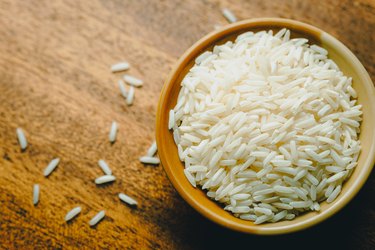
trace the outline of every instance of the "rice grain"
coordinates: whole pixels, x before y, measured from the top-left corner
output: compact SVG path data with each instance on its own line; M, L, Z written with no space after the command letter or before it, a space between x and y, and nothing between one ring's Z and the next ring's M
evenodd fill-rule
M160 160L158 158L154 157L146 156L144 156L139 159L141 163L148 164L156 165L160 163Z
M95 184L100 185L100 184L104 184L115 181L116 179L116 177L112 175L104 175L102 176L101 176L95 179Z
M136 87L141 87L143 85L143 81L135 77L128 75L124 75L123 78L124 81L130 85Z
M134 206L138 205L137 201L132 198L128 196L123 193L119 193L119 195L118 195L121 201L122 201L130 205Z
M47 177L55 170L58 165L60 161L60 159L58 158L56 158L52 160L51 161L45 169L43 173L45 177Z
M106 175L112 175L112 172L110 168L107 163L103 160L102 159L98 161L98 164L102 170Z
M126 99L128 94L125 86L123 81L122 80L118 80L118 86L120 90L122 96Z
M128 62L122 61L124 62L120 62L111 66L111 71L114 72L118 72L128 70L130 68L130 64Z
M222 11L223 16L227 19L228 22L232 23L237 22L237 18L236 17L233 13L232 11L231 11L227 8L223 8Z
M103 210L99 212L89 221L89 225L92 227L98 224L105 216L105 211Z
M17 137L22 151L24 151L27 147L28 144L27 141L26 137L22 129L21 128L17 128L16 131Z
M130 86L129 91L127 94L127 98L126 101L128 106L132 105L134 101L135 91L134 87L132 86Z
M35 207L38 204L39 200L40 192L40 188L39 184L34 184L33 189L33 203Z
M154 141L148 150L146 156L152 157L156 154L157 150L157 145L155 141Z
M109 134L109 141L112 143L114 143L116 139L118 127L117 123L114 120L111 125L111 126Z
M79 206L77 207L76 207L71 210L67 213L65 217L65 221L67 222L71 220L77 216L81 211L81 207Z

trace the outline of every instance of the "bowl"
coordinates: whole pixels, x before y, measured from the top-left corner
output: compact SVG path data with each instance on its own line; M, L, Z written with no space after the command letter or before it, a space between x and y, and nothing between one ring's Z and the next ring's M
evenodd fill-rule
M335 38L327 33L313 26L293 20L276 18L262 18L242 21L227 26L222 29L208 34L197 42L183 54L165 81L159 100L156 121L156 139L161 163L171 182L180 195L197 211L209 219L225 227L246 233L264 235L284 234L308 228L325 220L339 211L356 195L367 179L373 167L375 158L375 90L372 82L364 67L351 51ZM214 45L222 44L229 40L234 40L236 36L247 31L273 30L277 31L285 27L291 30L291 37L303 37L309 39L309 44L316 44L328 50L330 58L334 60L344 73L353 78L353 86L358 94L358 102L363 105L363 120L361 126L360 140L362 144L362 149L358 161L358 165L349 179L344 183L342 191L338 198L332 203L321 202L321 212L307 212L290 221L285 221L256 225L252 222L243 220L235 217L230 213L224 210L221 205L207 197L205 193L199 187L195 188L190 184L183 173L184 165L179 159L177 148L174 142L172 132L168 130L168 113L176 104L181 81L192 66L196 57L206 50L211 50Z

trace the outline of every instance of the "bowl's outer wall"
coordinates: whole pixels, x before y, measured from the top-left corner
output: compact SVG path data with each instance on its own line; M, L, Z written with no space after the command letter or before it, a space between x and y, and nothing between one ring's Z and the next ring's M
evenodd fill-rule
M221 30L211 33L200 40L184 53L168 77L161 92L156 119L156 137L159 155L162 164L172 184L185 200L200 213L215 222L226 227L239 231L256 234L277 234L288 233L306 228L316 224L331 216L347 204L361 188L368 177L374 164L375 146L375 93L373 84L367 72L357 58L340 42L326 33L312 26L292 20L275 18L262 18L242 21L228 26ZM344 73L353 78L353 85L358 94L358 102L363 105L363 119L360 138L362 145L362 150L357 167L348 181L344 184L342 192L335 202L328 204L323 202L320 212L308 212L291 221L255 225L251 222L239 219L227 212L217 203L208 198L203 191L198 188L193 188L187 180L183 172L184 167L178 156L177 148L173 140L172 132L168 130L168 116L169 110L174 108L179 93L181 81L194 64L194 59L204 51L211 50L214 45L222 44L229 40L234 40L238 35L247 31L273 30L277 31L285 27L291 30L291 37L301 37L308 38L310 44L320 45L329 51L329 57L334 60Z

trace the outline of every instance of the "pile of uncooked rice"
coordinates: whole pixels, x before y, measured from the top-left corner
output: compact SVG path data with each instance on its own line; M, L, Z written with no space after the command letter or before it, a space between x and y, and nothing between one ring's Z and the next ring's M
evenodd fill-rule
M224 209L245 220L251 220L257 224L292 219L305 211L313 210L319 211L321 201L333 202L340 193L343 184L356 166L360 148L358 137L362 111L361 106L356 104L357 94L351 85L352 79L345 76L334 62L327 57L327 51L319 46L307 44L308 40L303 38L290 39L290 30L283 29L273 36L273 31L249 32L241 34L235 41L216 46L210 51L205 52L196 58L195 64L184 78L176 106L169 114L169 128L173 130L174 139L177 145L180 159L185 162L185 175L193 186L199 185L203 190L207 190L207 196L225 205Z

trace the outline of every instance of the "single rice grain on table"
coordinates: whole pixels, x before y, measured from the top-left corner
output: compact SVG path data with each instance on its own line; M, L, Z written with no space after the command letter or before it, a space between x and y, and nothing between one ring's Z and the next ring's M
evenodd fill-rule
M54 158L56 159L51 160L47 167L45 169L43 173L45 177L47 177L55 170L58 165L60 161L60 159L58 158Z
M156 165L160 163L160 160L158 158L154 157L146 156L142 156L142 158L141 156L139 160L141 160L139 161L145 164L149 164Z
M357 94L352 85L352 79L341 72L337 64L330 59L327 50L316 45L309 45L306 38L290 38L291 34L288 29L282 29L274 34L273 31L246 32L238 36L235 40L214 46L212 51L205 51L195 59L195 63L181 82L181 89L175 106L169 113L168 129L172 129L180 160L185 164L184 174L192 186L201 188L207 192L207 196L222 204L225 209L241 219L254 221L255 224L285 220L292 220L303 212L320 210L320 202L326 201L330 203L339 197L342 187L355 169L361 146L359 138L362 108L356 101ZM229 21L235 21L229 10L222 11Z
M135 95L135 88L132 86L130 86L129 91L127 94L127 98L126 100L128 106L129 104L129 106L133 104Z
M156 154L157 150L157 145L155 141L154 141L148 150L146 156L152 157Z
M81 211L82 210L80 206L79 206L77 207L76 207L71 210L66 214L65 218L64 218L66 222L70 221L71 220L77 216L78 216L78 215Z
M102 170L106 175L112 175L112 171L109 166L105 161L101 159L101 160L98 161L98 164Z
M112 175L104 175L102 176L101 176L95 179L95 184L100 185L100 184L104 184L112 182L116 180L116 177Z
M137 201L127 195L123 194L125 193L120 193L119 196L120 200L130 205L134 205L133 206L138 204Z
M19 144L20 144L21 150L25 150L26 149L28 144L27 141L26 137L22 129L21 128L17 128L16 131L17 136Z
M40 192L40 188L39 184L34 184L33 189L33 204L36 205L38 204L39 200Z
M227 8L223 8L222 11L223 16L227 19L228 22L233 23L237 21L237 19L235 15L234 15L232 11Z
M111 71L115 73L116 72L124 71L129 69L130 68L130 64L128 62L122 61L124 62L120 62L111 66Z
M115 142L117 134L118 126L116 122L114 120L111 125L110 131L109 133L109 137L108 137L110 142L113 143Z
M99 212L89 221L89 225L92 227L98 224L105 216L105 211L103 210Z
M123 81L121 80L122 79L118 80L118 86L120 90L121 95L126 99L128 94L127 95L127 91Z
M123 80L130 85L136 87L141 87L143 84L143 80L137 78L133 76L129 75L128 76L127 74L123 76Z

